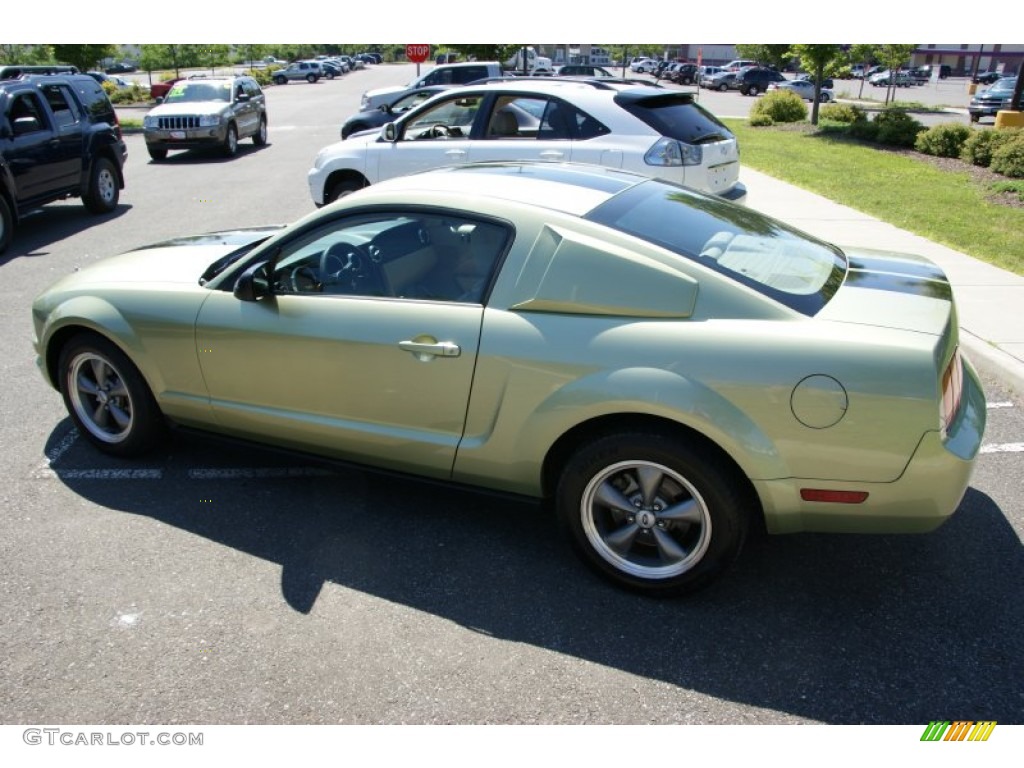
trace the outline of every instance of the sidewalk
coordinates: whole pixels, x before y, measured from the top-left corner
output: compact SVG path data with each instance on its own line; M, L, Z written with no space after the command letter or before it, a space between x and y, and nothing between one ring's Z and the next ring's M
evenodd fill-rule
M840 246L850 245L918 254L932 260L946 272L952 286L957 304L961 329L960 339L969 359L978 368L999 379L1020 396L1024 396L1024 277L998 268L857 211L743 166L739 178L748 188L747 205L804 231Z

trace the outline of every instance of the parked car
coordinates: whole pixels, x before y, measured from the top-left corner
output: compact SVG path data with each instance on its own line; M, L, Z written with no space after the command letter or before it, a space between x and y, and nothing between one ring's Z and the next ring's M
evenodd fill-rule
M743 95L756 96L766 91L771 83L781 83L787 80L783 74L775 70L762 67L750 67L739 72L735 80L739 90Z
M972 83L990 85L1001 79L1004 75L1002 73L994 71L982 71L972 77Z
M405 86L394 86L371 89L362 94L360 109L365 110L377 108L415 89L433 85L453 85L466 84L479 80L502 77L504 73L498 61L474 61L472 62L459 62L435 67L424 74L412 80Z
M745 198L746 189L739 181L739 150L737 140L724 124L696 102L692 94L614 81L537 78L530 80L516 78L487 84L455 87L406 112L373 136L355 136L320 149L307 176L313 203L322 206L351 191L399 175L465 161L543 159L604 164L668 179L738 201Z
M699 75L698 70L696 65L691 63L679 63L671 72L667 78L672 82L682 85L689 85L696 84Z
M136 71L136 66L130 62L125 61L123 62L115 63L108 67L104 70L105 74L119 74L132 73Z
M890 70L884 70L880 72L872 75L868 79L868 83L875 86L889 86L894 84L897 87L910 87L915 83L910 76L904 72L896 72L894 76Z
M18 79L0 81L0 254L9 246L16 226L24 215L48 203L71 197L79 197L89 212L106 215L116 209L125 184L123 168L128 154L116 113L103 89L93 77L79 74L62 76L25 75Z
M704 76L701 82L701 87L711 90L715 90L724 92L735 88L737 81L738 73L733 71L724 70L713 74Z
M698 69L697 83L699 87L708 87L706 82L716 75L728 71L721 67L709 65L701 65Z
M312 83L316 83L322 75L322 71L316 62L301 61L297 62L293 62L283 69L274 70L271 75L273 82L278 85L284 85L291 81L298 80L302 80Z
M646 67L646 62L651 61L651 58L646 56L637 56L639 57L634 57L630 60L629 67L632 72L641 72L640 67Z
M781 81L768 84L768 92L780 90L784 90L792 92L799 96L801 99L808 100L813 102L815 89L814 83L804 80ZM835 100L834 91L828 88L821 88L819 98L820 103L827 103Z
M267 143L268 123L264 93L255 79L248 76L192 78L176 83L158 105L146 115L143 122L144 136L148 153L154 161L164 160L169 150L213 148L230 157L237 153L239 140L251 137L255 145L262 146Z
M595 77L614 77L614 75L606 69L602 67L594 65L588 65L574 64L556 67L554 71L554 76L572 76Z
M122 459L144 455L164 443L168 422L382 470L547 501L581 560L615 585L662 596L695 591L720 578L740 553L748 530L906 534L934 530L957 510L985 433L986 404L977 375L959 350L955 303L942 270L924 259L903 254L839 249L748 209L657 179L594 166L510 162L456 167L398 178L362 191L285 229L244 230L170 241L83 266L40 294L32 304L33 342L46 383L58 390L78 431L95 449Z
M174 85L187 78L180 77L177 77L154 83L150 87L150 98L155 101L163 99Z
M939 65L939 78L944 79L948 78L952 72L951 66L943 64L944 65ZM931 79L935 65L927 64L918 68L926 75L927 79Z
M744 59L738 59L731 61L724 65L724 69L727 71L738 71L746 68L759 66L757 61Z
M814 81L814 74L800 72L792 79L795 81L805 81L813 83ZM822 87L832 89L834 88L834 82L832 77L823 77L822 82Z
M361 111L351 116L342 124L340 133L343 140L351 135L364 131L379 128L388 122L392 121L409 110L437 94L447 90L451 86L435 85L412 90L399 97L392 102L373 109Z
M127 89L131 87L130 83L118 76L96 71L90 71L85 73L102 85L108 82L118 89Z
M979 122L982 117L995 117L999 111L1012 109L1011 104L1016 85L1017 77L1001 79L987 89L977 92L972 98L968 106L968 110L971 122ZM1016 105L1017 110L1024 109L1024 97Z

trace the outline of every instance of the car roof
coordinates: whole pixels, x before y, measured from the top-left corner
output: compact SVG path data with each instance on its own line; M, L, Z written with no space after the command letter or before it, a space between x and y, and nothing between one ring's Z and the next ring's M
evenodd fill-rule
M574 215L581 216L627 188L652 181L651 177L612 168L556 162L496 161L447 166L388 179L361 190L358 195L364 200L377 195L388 198L394 193L450 193L473 199L491 198L513 203L547 208Z

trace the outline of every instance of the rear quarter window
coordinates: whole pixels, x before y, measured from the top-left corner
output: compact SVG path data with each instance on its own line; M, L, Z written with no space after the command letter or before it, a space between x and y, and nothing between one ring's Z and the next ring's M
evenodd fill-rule
M670 93L664 95L630 98L624 93L616 97L616 101L622 108L642 121L663 136L691 144L707 143L735 138L728 128L712 114L694 102L688 94Z

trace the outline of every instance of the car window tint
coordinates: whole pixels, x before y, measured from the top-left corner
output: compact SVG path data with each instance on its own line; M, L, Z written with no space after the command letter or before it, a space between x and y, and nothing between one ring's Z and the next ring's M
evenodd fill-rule
M409 122L405 122L402 139L409 140L436 139L450 137L468 137L482 102L482 96L472 96L447 99L411 117Z
M41 106L34 93L22 93L14 97L11 103L8 114L8 118L12 126L16 120L24 118L34 118L39 122L39 130L49 128L49 123Z
M58 127L73 125L79 121L80 115L76 102L66 85L50 84L40 87L54 115Z
M510 239L510 231L505 225L456 214L402 212L354 216L336 220L305 234L283 248L274 266L271 278L276 293L390 298L481 303L494 270Z
M697 143L730 139L734 136L724 124L701 106L693 102L692 96L688 94L668 93L663 95L639 98L630 98L621 94L615 99L624 109L640 119L663 136L689 143Z

